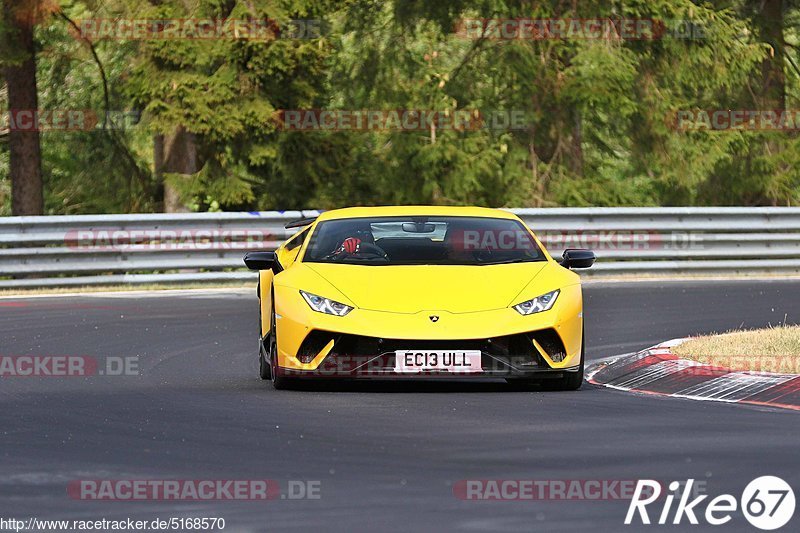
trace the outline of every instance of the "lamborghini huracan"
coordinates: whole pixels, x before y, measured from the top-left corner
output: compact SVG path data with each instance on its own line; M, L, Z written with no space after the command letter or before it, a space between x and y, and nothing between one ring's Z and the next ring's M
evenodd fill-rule
M558 262L552 258L533 232L514 214L486 207L348 207L286 224L300 230L274 251L249 251L243 259L248 268L259 271L259 374L279 390L305 379L343 378L426 379L493 377L520 384L535 384L547 389L574 390L582 386L584 363L583 307L580 279L571 269L591 267L596 257L590 250L569 249Z

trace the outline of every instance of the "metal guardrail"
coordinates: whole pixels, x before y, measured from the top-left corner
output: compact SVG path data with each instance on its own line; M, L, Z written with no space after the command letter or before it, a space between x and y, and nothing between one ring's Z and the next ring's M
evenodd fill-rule
M273 249L297 230L284 230L285 222L319 213L311 210L278 212L57 216L0 218L0 288L128 284L167 282L202 282L255 279L255 275L244 270L241 257L248 249ZM512 209L535 231L553 256L560 255L564 248L592 248L599 258L594 268L581 273L592 277L612 274L757 273L800 273L800 208L763 207L759 208L568 208Z

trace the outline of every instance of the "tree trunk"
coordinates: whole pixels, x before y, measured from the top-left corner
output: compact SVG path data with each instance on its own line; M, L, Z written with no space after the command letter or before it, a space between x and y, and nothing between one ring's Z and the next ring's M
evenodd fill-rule
M579 110L573 108L571 111L573 122L573 132L571 142L571 151L570 164L573 174L582 178L584 175L584 159L582 143L583 143L583 130L581 114Z
M786 45L784 36L785 16L783 0L749 0L749 6L753 14L752 20L757 39L771 46L770 54L763 59L760 66L761 76L758 84L753 87L753 108L762 111L775 111L779 113L785 109L786 93L786 80L784 66L786 59ZM775 192L779 179L776 174L792 170L784 164L778 163L780 168L762 179L757 188L753 186L747 201L752 205L776 205L780 199ZM773 135L764 135L761 150L761 157L773 158L786 149L785 140Z
M187 131L180 125L171 135L154 135L154 168L156 176L163 184L163 212L185 212L189 209L184 205L176 188L163 178L163 174L183 174L188 175L195 174L199 169L195 135Z
M41 165L40 133L36 127L31 130L23 130L12 127L8 134L8 139L10 158L10 173L12 189L12 215L43 215L43 187ZM4 68L4 75L7 85L9 111L11 115L19 111L31 111L35 113L38 107L36 76L35 49L33 35L33 20L19 17L11 13L11 2L7 0L4 3L4 18L12 33L11 37L17 52L21 55L22 62Z
M762 77L762 84L759 91L757 104L761 110L774 110L779 111L785 108L786 85L784 68L785 56L784 21L784 6L783 0L758 0L757 5L760 9L760 13L756 17L756 22L761 39L773 47L773 53L763 60L761 67Z
M164 178L163 174L164 156L164 135L159 133L153 134L153 149L154 175L157 186L155 194L157 203L156 205L156 209L161 212L165 212L164 199Z

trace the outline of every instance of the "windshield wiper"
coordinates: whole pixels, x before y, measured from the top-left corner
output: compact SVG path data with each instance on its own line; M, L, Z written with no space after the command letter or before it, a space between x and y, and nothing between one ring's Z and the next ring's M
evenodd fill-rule
M507 264L518 263L531 262L535 262L536 260L528 258L515 258L517 259L512 259L500 261L490 262L486 262L476 263L479 265L494 265Z

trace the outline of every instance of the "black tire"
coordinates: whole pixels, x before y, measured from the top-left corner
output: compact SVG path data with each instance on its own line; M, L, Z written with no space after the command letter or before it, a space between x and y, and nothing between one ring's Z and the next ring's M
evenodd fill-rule
M271 371L271 367L269 363L265 360L263 344L263 340L259 339L259 375L260 379L265 380L270 380L272 375Z
M269 363L265 359L265 351L264 340L261 336L261 324L262 320L261 301L259 298L259 344L258 348L259 370L259 377L263 380L271 380L271 368Z
M575 372L567 372L565 376L561 378L552 380L547 380L542 383L542 389L550 391L574 391L580 389L583 382L584 374L584 359L582 353L581 358L581 362L579 366L579 370Z
M273 303L271 311L270 332L268 336L268 350L270 369L271 380L273 388L277 390L283 390L291 388L294 380L280 375L277 366L277 346L276 323L274 305L274 293L273 295Z

